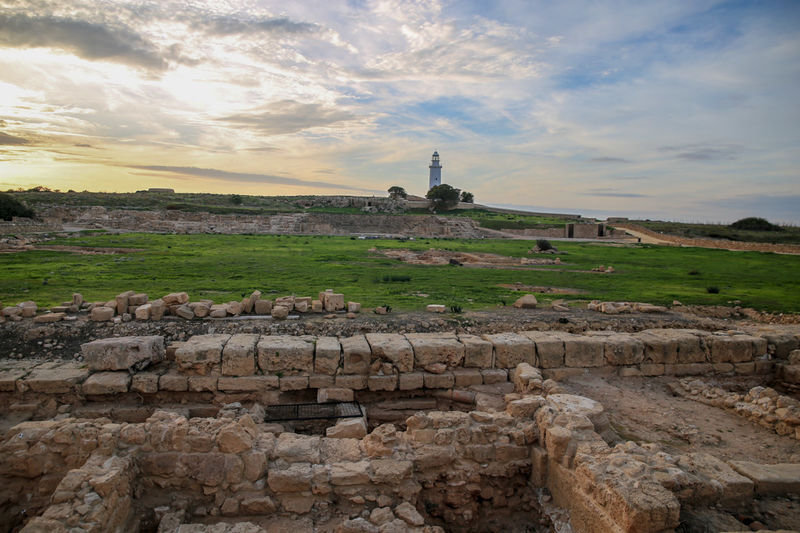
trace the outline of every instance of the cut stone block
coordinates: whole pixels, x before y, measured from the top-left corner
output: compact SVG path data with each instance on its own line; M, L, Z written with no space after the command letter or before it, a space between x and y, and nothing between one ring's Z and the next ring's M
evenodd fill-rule
M163 360L165 355L164 338L160 336L131 336L129 337L115 337L97 340L81 345L81 350L86 364L90 370L125 370L132 369L141 370L150 364Z
M345 308L345 302L343 294L331 293L326 292L324 295L323 306L326 312L332 312L346 309Z
M331 438L355 438L359 439L365 437L367 432L365 422L363 418L349 418L339 420L335 425L327 428L326 431L326 437Z
M483 383L489 385L487 384L492 384L503 383L508 381L508 373L506 369L486 369L481 371L483 378Z
M373 357L380 358L393 363L400 373L409 372L413 369L414 361L414 355L412 346L404 336L399 334L385 333L368 333L366 338L371 348Z
M396 375L374 375L368 377L368 387L370 391L394 391L397 387L398 379Z
M414 356L414 365L418 368L423 368L429 364L442 363L450 367L459 367L463 361L465 354L465 348L454 333L412 333L404 335L413 348Z
M28 374L28 370L18 369L10 369L6 370L0 371L0 392L13 392L16 390L17 382Z
M153 394L158 392L159 375L152 373L137 373L132 376L130 387L131 392L137 392L147 394Z
M271 300L262 299L258 299L254 304L254 310L255 314L260 315L270 315L272 310L273 305Z
M334 375L339 367L341 356L341 346L337 337L318 337L316 340L315 351L314 369L315 373Z
M785 464L760 464L744 461L730 461L729 464L740 474L752 480L755 485L755 493L761 495L767 495L800 494L800 463Z
M44 364L34 368L24 381L31 391L36 392L55 394L69 393L75 391L78 384L82 383L89 375L89 371L85 368L81 368L73 363L65 363L61 364Z
M171 293L166 295L161 298L166 306L179 305L185 304L189 302L189 297L187 293L183 292L179 292L177 293Z
M338 402L351 402L354 398L354 392L352 389L340 388L319 388L317 394L317 403Z
M710 350L710 360L714 363L739 363L753 360L754 337L747 335L711 335L706 340Z
M336 388L347 388L355 390L362 390L367 388L367 383L368 379L366 375L353 375L341 374L336 376L335 381Z
M516 333L504 333L484 335L483 338L492 343L494 347L495 359L495 365L497 368L514 369L520 362L525 362L533 366L537 366L535 347L534 342L527 337Z
M257 345L259 367L262 371L272 373L308 373L313 369L314 338L310 336L262 336Z
M309 388L309 380L308 376L285 376L279 378L279 387L281 391L288 391L303 390Z
M634 336L622 333L610 333L601 332L597 333L593 332L605 340L604 349L604 355L605 363L611 366L622 366L638 364L643 361L644 353L644 343Z
M176 350L175 355L175 360L182 372L202 375L206 375L216 370L218 373L221 360L223 348L231 336L224 334L211 334L207 335L196 335L187 340L183 345Z
M399 390L413 390L422 389L424 386L424 374L420 372L412 372L410 373L403 373L399 375L399 381L398 386Z
M220 377L217 384L218 390L226 392L255 392L267 390L277 390L279 387L279 380L278 376L255 376L225 377Z
M565 365L568 367L577 367L582 368L603 366L604 362L604 342L602 338L568 334L569 333L558 332L558 336L564 340L565 356Z
M131 379L129 372L100 372L91 375L86 379L82 385L82 393L88 395L116 394L128 392Z
M565 349L563 340L559 337L549 332L531 331L524 331L520 333L535 342L537 357L541 368L556 368L564 366Z
M89 317L91 321L100 322L110 321L114 317L115 309L110 307L98 306L91 309Z
M712 482L707 484L714 488L713 501L703 503L715 503L719 501L725 504L741 504L748 503L752 500L754 491L754 484L752 480L739 474L726 463L707 453L690 453L680 457L677 464L682 469L697 474L702 478L706 478Z
M454 384L454 375L450 372L446 372L442 374L438 374L424 373L424 385L426 389L453 388Z
M473 385L481 385L483 382L483 377L479 369L475 368L470 369L456 369L452 371L455 379L455 386L459 388L466 388Z
M343 367L344 374L363 374L368 373L372 358L372 351L366 337L362 335L357 335L352 337L342 338L340 339L342 351Z
M493 344L476 335L462 334L457 337L465 348L464 366L476 368L492 368L493 348Z
M222 353L222 374L225 376L248 376L255 374L256 345L260 336L253 334L234 334L226 343Z
M173 371L160 376L159 379L159 390L179 392L184 392L188 390L188 383L187 376L186 376Z
M145 304L136 308L134 314L136 319L145 321L150 319L150 313L152 306L151 304Z

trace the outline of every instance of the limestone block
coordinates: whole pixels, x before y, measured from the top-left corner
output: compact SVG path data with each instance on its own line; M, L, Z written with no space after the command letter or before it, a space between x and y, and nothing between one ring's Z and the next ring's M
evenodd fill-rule
M327 428L326 431L326 437L331 438L355 438L359 439L365 437L367 433L366 423L363 417L356 418L347 418L338 420L335 425Z
M60 321L64 319L67 313L61 312L52 312L40 315L33 318L34 323L43 323L56 322Z
M151 307L150 314L150 319L154 321L159 321L162 319L166 309L166 306L162 299L158 299L150 302Z
M146 304L148 301L148 295L145 293L137 293L131 294L128 298L128 306L138 306ZM75 302L73 299L73 305Z
M760 464L744 461L730 461L729 465L740 474L752 480L755 486L755 492L759 495L775 495L796 494L800 493L800 463L786 464Z
M317 300L312 300L311 305L311 311L315 313L321 313L324 309L322 302L323 301Z
M552 407L561 413L584 416L588 418L592 423L596 432L600 433L608 428L609 423L608 418L603 407L600 403L585 397L567 394L551 394L546 397L546 405Z
M492 368L493 348L492 343L475 335L463 334L459 334L458 338L465 348L464 366L478 368Z
M640 370L644 376L657 376L665 374L665 364L643 363L640 366Z
M516 419L532 418L540 407L545 403L545 399L541 396L529 396L518 400L514 400L508 403L506 407L506 412Z
M222 374L226 376L249 376L255 374L256 345L260 336L253 334L234 334L225 344L222 354Z
M9 369L0 371L0 392L14 392L17 388L17 381L21 379L28 374L28 370L18 369Z
M173 314L181 318L189 320L194 319L195 315L192 309L188 305L184 304L178 306L170 310Z
M183 292L178 292L176 293L171 293L164 296L161 299L167 307L174 305L180 305L188 303L189 297L187 293Z
M254 310L255 314L260 315L270 315L272 310L273 305L272 300L264 299L259 299L254 302Z
M333 387L335 383L335 378L333 375L323 374L313 374L309 376L309 388L315 389Z
M209 312L209 318L225 318L227 315L227 306L223 304L215 304L210 307Z
M121 315L122 314L127 312L129 304L129 297L134 295L134 291L127 291L120 294L115 297L116 309L117 313Z
M451 372L454 374L455 387L460 388L467 388L473 385L481 385L483 382L483 377L479 369L475 368L465 369L456 369Z
M294 304L294 311L298 312L299 313L304 313L308 312L309 308L309 304L305 301L303 300L297 299Z
M20 316L22 313L22 309L17 306L7 306L2 309L3 316L7 317L11 317Z
M314 338L309 336L262 336L258 343L258 361L259 367L262 371L272 373L308 373L313 369Z
M786 332L776 333L769 332L763 335L769 345L774 346L774 356L779 359L786 359L791 351L798 349L800 342L800 338L794 334Z
M205 375L215 370L218 370L221 362L222 352L224 346L231 336L224 334L211 334L207 335L196 335L192 337L176 350L175 355L175 361L182 372Z
M613 366L621 366L638 364L642 362L644 357L644 343L634 336L620 333L616 333L609 335L604 335L605 342L604 351L604 356L606 364Z
M688 363L686 364L664 364L665 374L670 375L675 375L679 376L684 375L700 375L712 372L712 366L708 363Z
M91 370L114 370L143 369L151 363L155 363L163 360L165 355L164 340L162 336L131 336L129 337L114 337L92 341L81 345L81 349L84 361Z
M454 333L411 333L404 335L413 348L414 356L414 365L418 368L423 368L428 365L438 363L443 363L450 367L459 367L463 361L465 354L465 348Z
M267 482L271 490L276 493L295 492L309 491L311 489L312 473L311 463L295 463L284 469L269 469L268 474Z
M159 390L178 392L184 392L188 390L188 383L187 376L174 372L169 372L159 377Z
M32 301L26 301L18 304L17 306L20 310L20 313L23 318L31 318L35 316L38 309L38 307L36 303ZM78 308L81 304L77 304ZM81 299L82 302L82 296Z
M426 305L426 311L434 313L445 313L446 311L446 306L441 304L430 304Z
M187 386L189 391L196 392L216 392L219 376L214 374L215 375L191 375L187 377Z
M24 382L31 391L52 394L60 394L73 392L77 387L77 385L83 382L89 375L89 371L85 368L81 368L74 363L65 363L59 364L55 363L45 364L34 368L25 379Z
M280 377L279 384L280 390L284 392L288 391L303 390L307 389L309 386L309 376L284 376Z
M452 372L444 372L446 373L438 374L424 373L424 385L426 389L453 388L455 379Z
M738 473L726 463L707 453L690 453L680 457L677 465L682 469L693 473L704 479L711 488L710 492L714 493L714 502L719 501L725 504L744 504L752 501L754 490L754 484L752 480Z
M391 374L389 375L373 375L368 377L368 387L370 391L393 391L397 388L398 378L395 374Z
M339 311L345 309L345 302L343 294L334 293L330 293L326 292L324 296L323 305L325 311L330 312Z
M82 393L88 395L115 394L128 392L131 379L129 372L99 372L91 375L82 383Z
M152 304L145 304L136 308L134 314L136 319L139 320L145 321L150 319L150 313L152 308Z
M412 372L410 373L403 373L399 375L399 381L398 386L399 390L413 390L422 389L424 386L424 374L420 372Z
M493 344L495 356L495 366L498 368L515 368L519 363L524 362L531 364L533 367L537 365L536 359L535 346L534 342L527 337L516 333L509 332L504 333L484 335L483 338L487 340Z
M339 388L346 388L356 390L362 390L367 388L368 379L366 375L356 375L340 374L335 377L335 385Z
M483 383L487 385L492 384L504 383L508 381L508 373L506 369L488 369L484 370L480 370L483 377Z
M517 308L530 309L535 309L538 304L536 297L532 294L526 294L518 299L514 302L513 306Z
M707 344L710 349L710 358L711 362L720 363L730 362L731 363L739 363L753 360L753 341L755 338L748 335L712 335L707 338Z
M89 317L91 321L99 322L110 321L114 316L115 312L114 308L102 306L92 308L90 312Z
M413 369L414 361L414 355L412 346L404 336L399 334L385 333L368 333L366 338L371 348L373 357L382 359L393 363L399 372L409 372Z
M340 402L352 402L354 399L354 392L352 389L342 388L320 388L317 392L317 403Z
M195 317L200 318L204 318L209 316L211 308L211 304L207 302L192 302L187 304L194 314Z
M249 298L245 302L243 311L248 314L253 312L255 308L255 304L260 298L262 294L261 291L256 290L251 293Z
M339 367L341 356L341 346L337 337L318 337L316 340L315 348L314 371L315 373L334 375Z
M233 316L239 316L242 312L242 305L241 301L231 301L224 304L228 315Z
M604 362L604 343L602 338L587 336L576 335L560 332L557 334L564 341L565 355L565 365L568 367L575 367L582 368L603 366Z
M370 462L365 460L364 461L335 463L331 464L330 477L331 484L335 486L347 486L368 484L370 477L369 472Z
M423 517L411 503L407 502L403 502L394 508L394 514L405 522L410 526L415 527L422 527L425 523Z
M269 390L277 390L279 387L279 380L278 376L270 375L253 375L251 376L229 377L220 377L217 384L218 390L225 392L255 392Z
M556 368L564 366L565 349L563 340L558 336L550 332L530 331L524 331L520 333L535 342L537 358L541 368Z
M132 376L130 388L131 392L136 392L148 394L153 394L158 392L159 375L152 373L137 373Z
M343 368L344 374L363 374L368 372L372 358L372 350L365 336L361 335L343 338L340 339L342 351Z
M271 311L271 316L275 319L281 320L287 318L289 314L290 309L284 305L274 305Z
M357 302L348 302L347 305L347 309L348 313L359 313L361 309L361 304Z
M286 432L279 435L275 443L274 456L282 459L290 463L304 462L309 463L319 463L320 455L320 437L315 437Z
M538 392L542 391L543 379L541 372L537 369L526 363L520 363L513 371L511 375L516 391L520 393Z

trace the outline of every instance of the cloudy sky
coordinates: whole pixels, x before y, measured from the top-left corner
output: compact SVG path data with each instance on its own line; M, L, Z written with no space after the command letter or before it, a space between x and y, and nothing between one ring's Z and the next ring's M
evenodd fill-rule
M393 184L424 195L431 152L441 153L444 182L472 192L481 204L526 206L575 213L727 222L754 214L778 222L800 222L800 1L595 1L469 0L149 1L0 0L0 189L45 185L58 189L128 191L151 187L172 187L178 191L259 194L382 194Z

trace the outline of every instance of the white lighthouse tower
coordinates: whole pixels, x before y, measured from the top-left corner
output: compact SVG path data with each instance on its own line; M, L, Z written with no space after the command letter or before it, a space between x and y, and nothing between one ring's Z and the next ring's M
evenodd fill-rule
M429 167L430 171L429 178L429 190L436 186L441 185L441 168L438 151L434 151L432 158L431 164Z

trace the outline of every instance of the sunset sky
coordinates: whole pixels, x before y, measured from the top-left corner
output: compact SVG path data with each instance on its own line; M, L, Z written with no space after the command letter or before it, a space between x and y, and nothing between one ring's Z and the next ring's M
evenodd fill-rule
M151 187L173 187L176 191L277 195L310 194L384 195L388 186L399 185L416 194L425 194L432 151L441 153L443 182L472 192L480 204L528 206L560 212L726 222L751 215L800 225L800 1L784 1L483 1L392 0L378 1L146 1L0 0L0 189L43 185L64 190L131 191Z

